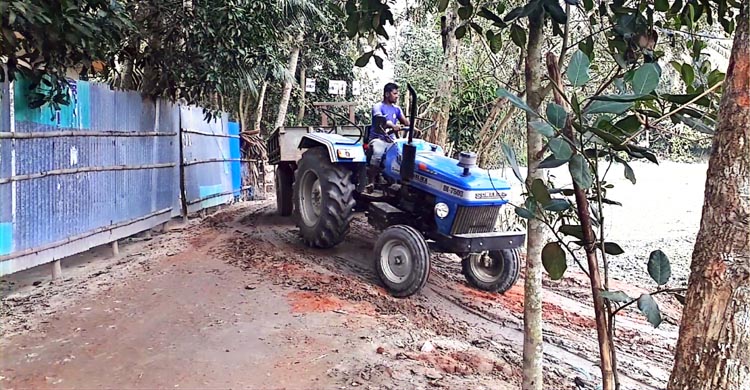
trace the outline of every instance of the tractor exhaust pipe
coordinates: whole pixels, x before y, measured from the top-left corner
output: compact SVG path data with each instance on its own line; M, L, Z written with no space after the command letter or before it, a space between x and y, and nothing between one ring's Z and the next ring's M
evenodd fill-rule
M413 143L413 137L415 122L417 114L417 94L411 85L407 83L407 88L411 96L411 99L409 109L409 118L410 124L408 134L408 144L403 145L403 155L400 170L401 180L404 182L408 182L412 180L414 176L416 153L416 147Z

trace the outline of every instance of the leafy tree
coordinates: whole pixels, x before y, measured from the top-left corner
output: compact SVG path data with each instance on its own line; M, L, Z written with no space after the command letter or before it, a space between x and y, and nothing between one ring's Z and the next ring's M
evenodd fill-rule
M109 58L109 50L131 32L132 24L126 11L119 2L104 0L79 1L65 0L55 1L26 0L0 2L0 18L2 22L2 34L0 38L0 57L5 59L9 79L14 80L19 74L31 81L29 103L33 109L49 103L55 110L61 105L69 104L67 75L69 71L81 72L84 77L102 71Z

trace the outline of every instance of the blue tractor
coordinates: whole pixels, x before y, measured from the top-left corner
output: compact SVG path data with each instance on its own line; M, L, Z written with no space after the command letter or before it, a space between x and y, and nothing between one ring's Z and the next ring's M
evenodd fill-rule
M506 203L510 186L506 180L477 167L475 153L461 152L458 160L446 157L440 146L413 137L414 130L410 128L389 146L379 165L377 179L368 187L365 129L355 126L334 126L330 129L294 128L279 129L271 135L267 145L270 163L276 165L276 190L278 211L283 215L291 215L299 228L302 239L309 247L330 248L342 242L348 233L351 220L357 210L365 210L369 224L381 231L374 248L373 259L378 276L390 294L397 297L407 297L419 292L426 283L430 272L430 251L454 253L462 257L462 271L470 285L481 290L502 293L514 285L518 278L521 265L519 249L525 242L525 234L518 232L499 232L496 228L501 209ZM411 85L410 124L416 120L416 93Z

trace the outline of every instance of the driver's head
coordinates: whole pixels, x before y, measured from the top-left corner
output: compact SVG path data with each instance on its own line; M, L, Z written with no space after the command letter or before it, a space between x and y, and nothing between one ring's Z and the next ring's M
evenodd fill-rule
M384 88L384 102L389 104L393 104L397 103L399 96L398 85L394 83L387 83Z

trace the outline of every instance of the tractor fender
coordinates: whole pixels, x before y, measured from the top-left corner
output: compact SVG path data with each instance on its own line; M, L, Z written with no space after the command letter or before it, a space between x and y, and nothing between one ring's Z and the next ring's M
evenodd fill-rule
M326 148L329 158L332 163L366 163L366 158L364 148L360 142L356 142L351 139L338 134L318 133L309 133L304 135L300 141L298 149L307 149L322 146Z

